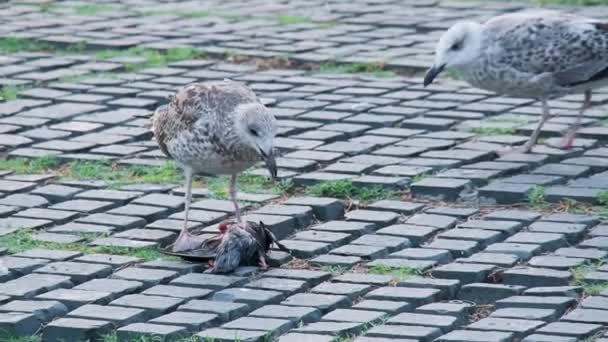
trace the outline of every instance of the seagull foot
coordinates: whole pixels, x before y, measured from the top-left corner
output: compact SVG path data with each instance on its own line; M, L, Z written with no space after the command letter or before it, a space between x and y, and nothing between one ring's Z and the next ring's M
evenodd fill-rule
M173 252L181 252L198 248L203 244L204 240L197 236L195 236L186 231L182 231L174 243L172 249Z
M563 138L562 142L561 143L561 148L564 149L569 149L573 148L575 139L575 134L573 133L567 133Z
M519 153L528 153L530 150L525 145L523 146L514 147L510 146L502 149L496 150L496 154L500 157L501 157L512 154Z

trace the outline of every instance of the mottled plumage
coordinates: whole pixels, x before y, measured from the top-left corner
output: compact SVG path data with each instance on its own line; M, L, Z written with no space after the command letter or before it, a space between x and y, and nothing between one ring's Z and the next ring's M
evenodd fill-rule
M542 125L549 117L548 99L559 97L571 93L585 93L585 102L573 130L568 136L566 145L571 145L576 128L580 125L581 113L589 106L591 90L608 84L608 22L549 11L536 11L502 15L491 19L484 24L468 22L456 24L442 36L437 46L434 64L425 77L426 86L446 67L456 69L465 80L477 87L513 97L534 98L543 101L543 114L539 125L524 148L529 151L536 139Z
M220 227L220 233L219 238L211 238L212 243L207 246L215 246L216 253L216 257L211 268L206 272L213 273L227 273L232 271L241 265L252 265L259 264L263 268L267 268L266 255L274 242L283 251L290 252L287 248L278 242L270 230L261 223L247 222L244 225L236 223L225 224Z
M226 80L219 82L190 84L180 89L167 105L159 107L155 113L152 122L152 129L156 140L162 152L183 168L186 178L185 218L182 232L174 244L174 251L182 251L201 244L186 231L193 174L217 175L222 174L231 175L230 194L235 206L237 221L242 221L236 199L236 175L264 159L272 176L276 177L276 166L273 155L273 146L276 130L274 117L247 86L241 83Z

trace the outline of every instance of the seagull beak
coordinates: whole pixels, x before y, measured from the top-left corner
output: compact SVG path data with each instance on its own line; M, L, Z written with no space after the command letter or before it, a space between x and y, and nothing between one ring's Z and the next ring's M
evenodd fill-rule
M268 169L273 180L277 180L277 170L276 161L271 148L269 153L264 152L261 148L260 153L265 162Z
M432 83L437 76L444 70L445 66L445 64L443 64L438 67L434 65L428 70L424 78L424 84L423 82L424 87L425 87Z

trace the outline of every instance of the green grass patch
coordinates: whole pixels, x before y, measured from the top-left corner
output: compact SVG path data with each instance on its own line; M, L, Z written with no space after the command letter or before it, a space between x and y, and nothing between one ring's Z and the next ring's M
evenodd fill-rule
M169 161L160 166L150 166L138 165L120 166L104 161L75 161L62 166L60 160L54 156L48 156L44 157L31 159L19 158L0 160L0 170L11 170L19 174L33 174L40 173L57 172L60 177L78 180L95 180L106 181L113 187L137 183L166 184L181 184L183 181L183 173L174 163Z
M6 248L9 254L21 253L28 250L37 248L57 250L63 250L78 251L84 254L90 254L99 253L128 256L140 258L146 261L161 259L170 260L180 260L177 258L162 254L157 248L131 248L121 247L99 246L91 246L87 244L95 238L87 235L84 242L80 243L62 244L36 240L32 236L38 232L28 229L21 229L17 231L0 237L0 248Z
M582 286L585 294L590 296L597 295L606 290L608 290L608 282L604 281L589 281L585 279L586 275L590 273L595 271L605 263L601 261L596 263L586 264L571 269L571 271L573 278L571 285Z
M414 183L421 181L431 176L433 174L426 172L424 173L418 174L413 177L411 182Z
M398 193L383 188L379 186L369 187L357 187L353 185L352 181L348 180L341 180L337 181L323 182L304 188L307 195L318 197L332 197L336 198L357 200L363 203L367 203L379 200L396 198L398 197Z
M10 170L16 173L21 174L32 174L43 173L48 172L57 168L60 166L60 161L57 157L49 155L49 156L42 157L33 159L17 158L8 159L0 160L0 170Z
M0 53L5 54L10 54L19 52L38 51L51 51L55 49L51 45L36 41L36 40L27 38L5 37L0 39Z
M151 337L144 336L140 336L130 341L131 342L161 342L165 340L159 336ZM188 337L176 340L171 340L177 342L215 342L214 339L202 339L197 336ZM108 334L104 335L96 342L117 342L118 338L116 332Z
M499 135L513 135L517 132L515 128L497 127L475 127L469 131L478 135L488 136Z
M384 65L380 63L359 63L345 64L325 63L320 66L318 72L324 74L359 74L365 76L369 76L381 78L394 77L398 74L391 71L384 70Z
M71 8L74 14L81 15L95 15L99 13L110 12L116 11L121 9L119 7L110 5L102 4L88 4L84 5L80 5L72 7Z
M135 71L141 68L167 65L167 64L180 61L198 59L205 57L205 53L198 49L187 47L173 48L163 51L153 49L141 48L138 47L125 50L108 50L99 52L96 54L96 58L103 60L119 57L140 57L146 60L141 64L126 65L127 71Z
M183 182L183 175L173 162L167 162L161 166L145 166L141 165L117 166L108 162L100 161L76 161L68 164L60 174L65 178L80 180L99 180L108 182L112 188L130 184L141 183L164 184L179 184Z
M237 182L237 190L241 192L252 193L265 193L270 194L283 195L289 192L293 189L293 183L287 180L283 180L275 183L271 178L245 173L239 175ZM218 177L211 177L207 179L207 187L215 198L224 199L229 198L229 192L230 176L220 176Z
M543 208L547 206L547 203L545 199L545 188L542 186L537 185L532 188L528 194L528 203L531 207L536 208Z
M278 24L281 25L289 25L305 23L311 23L312 19L308 17L299 16L285 15L277 15L276 18Z
M398 281L402 281L415 276L419 276L421 274L418 270L411 268L405 267L395 268L387 266L383 266L379 265L380 266L375 266L369 269L368 273L372 274L385 275L389 275L394 279Z
M0 100L8 101L12 101L17 99L19 94L20 89L18 87L12 86L5 86L0 89Z
M20 336L4 335L0 331L0 338L2 342L41 342L41 336Z

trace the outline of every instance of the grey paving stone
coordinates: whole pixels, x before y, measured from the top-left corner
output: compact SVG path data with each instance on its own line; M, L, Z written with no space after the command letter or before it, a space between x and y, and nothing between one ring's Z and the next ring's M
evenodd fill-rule
M434 249L447 250L451 252L453 258L466 257L470 256L480 250L480 244L475 241L460 240L446 239L438 239L440 238L434 240L430 243L422 246L425 248L429 248Z
M576 338L567 337L563 337L554 335L536 334L532 334L522 340L524 342L576 342ZM601 339L600 342L602 342Z
M69 277L56 275L42 274L29 274L19 278L7 281L1 284L0 285L0 294L10 296L17 299L29 299L43 292L50 291L59 288L67 288L73 286Z
M230 302L244 303L248 305L253 309L255 309L268 304L277 304L286 296L281 292L277 291L263 290L244 288L229 288L217 292L213 295L212 299L217 301Z
M250 309L247 304L239 303L233 303L220 301L202 300L191 300L184 304L180 305L178 308L179 311L195 312L217 314L221 321L226 321L233 320L246 314Z
M164 341L178 341L188 336L189 334L185 328L180 326L165 325L146 323L133 323L117 329L117 340L126 342L131 341L134 339L143 338L160 338Z
M14 300L0 306L0 312L12 312L29 313L33 314L40 323L47 323L57 317L63 316L68 312L68 308L60 302L56 301L30 300Z
M309 334L295 333L289 333L279 337L279 342L304 342L312 340L320 342L331 342L335 337L324 335Z
M218 315L214 314L202 313L179 311L175 311L153 319L148 322L150 323L168 325L182 326L191 332L195 332L218 325L217 324L219 320Z
M464 179L442 178L434 178L426 178L420 181L412 183L410 186L414 196L442 200L454 200L458 199L461 193L471 187L472 185L471 181Z
M326 282L313 287L310 291L310 293L321 294L340 295L348 296L351 300L355 300L368 292L373 288L371 286L363 284L345 283L334 283Z
M449 262L452 260L451 253L446 250L435 249L419 248L407 248L393 253L389 255L389 258L400 258L418 260L428 260L437 262L439 264L444 264Z
M174 271L163 270L149 269L133 267L129 267L121 270L112 274L111 278L125 280L138 281L142 283L145 289L156 285L166 283L173 279L177 277L178 273Z
M567 271L562 271L545 268L525 267L519 267L508 270L503 273L503 283L511 285L521 285L530 287L549 286L563 286L568 285L571 277L571 273Z
M376 224L368 222L346 221L329 221L318 225L313 226L309 229L316 230L334 232L345 233L357 236L372 232Z
M472 330L493 331L503 331L515 333L515 336L526 336L536 329L545 324L545 322L537 320L519 319L498 318L488 317L475 322L467 326L467 328Z
M415 312L423 314L440 315L446 315L456 317L458 323L466 321L474 308L474 304L460 301L453 300L455 301L433 303L421 306L416 308Z
M72 211L88 213L97 213L114 207L117 205L113 202L107 201L81 200L70 200L58 203L50 207L51 209Z
M547 255L545 256L538 256L534 257L529 261L529 265L535 267L542 267L555 269L560 270L568 270L579 266L585 263L587 259L577 258L572 258L560 256L555 256Z
M282 302L281 305L292 306L298 306L313 307L319 309L323 314L338 308L344 308L350 306L351 302L347 296L326 294L305 293L301 293L289 297Z
M457 225L461 228L478 229L495 231L499 231L507 235L511 235L519 231L523 227L522 223L517 221L497 220L470 220Z
M400 301L400 302L384 300L376 300L364 299L351 307L352 309L365 310L377 311L384 312L390 314L397 314L403 312L409 311L413 308L409 303Z
M561 286L555 287L551 286L549 287L536 287L530 288L524 291L524 295L541 296L566 296L574 298L580 297L584 289L580 286Z
M257 317L242 317L221 326L223 328L228 329L251 330L256 330L265 331L268 336L277 336L285 333L294 326L294 322L284 319Z
M498 300L520 294L524 291L525 287L521 286L496 284L476 283L472 283L463 285L458 293L458 299L459 299L475 303L478 305L486 305L491 304Z
M120 326L136 322L140 322L144 320L145 311L141 309L115 306L105 306L94 304L89 304L80 307L68 313L68 318L79 318L109 321Z
M377 246L357 245L353 243L336 248L330 251L330 254L334 254L348 256L357 256L365 259L372 260L377 258L386 256L388 253L388 247Z
M71 262L53 262L35 270L34 272L37 273L51 274L68 276L74 284L78 284L94 278L102 278L108 276L112 270L110 266L101 264L95 264Z
M45 259L53 261L64 261L78 257L82 255L82 253L77 251L55 250L39 248L36 248L12 255L15 257L31 258L38 259Z
M491 253L479 252L467 258L461 258L457 259L458 262L463 263L467 263L490 264L495 265L501 267L507 268L515 266L521 259L518 255L514 254L495 253Z
M525 232L520 232L506 239L505 242L510 243L532 244L536 244L540 245L542 251L551 251L556 249L568 245L564 234L545 233Z
M399 340L403 339L407 341L409 339L420 341L432 341L441 335L441 329L434 327L416 326L404 325L380 325L372 328L365 333L364 336L369 337L378 337Z
M446 206L444 207L432 207L425 210L425 213L431 214L442 215L452 216L463 219L479 213L479 210L475 208L470 208L450 207Z
M244 285L244 287L266 290L271 290L284 292L288 295L298 292L302 292L308 288L308 284L302 280L291 279L277 278L266 277L255 280Z
M362 261L361 257L352 256L344 256L328 254L323 254L325 255L320 255L308 261L313 265L318 266L340 266L349 268L354 266Z
M514 254L518 256L521 260L526 260L530 259L534 255L539 254L541 250L541 246L537 244L508 243L496 243L487 247L483 252L490 253L495 253Z
M482 331L460 330L456 330L441 336L434 341L441 342L508 342L513 340L514 334L510 332L492 331Z
M530 223L541 217L541 214L537 212L525 210L498 210L490 213L484 216L485 219L492 220L512 220Z
M555 322L547 325L535 331L539 333L544 333L554 335L575 337L579 339L587 338L595 335L602 329L602 325L596 324L573 323L565 322Z
M424 214L415 214L407 219L405 223L407 224L434 227L444 229L452 228L457 223L457 219L453 217L444 215Z
M110 321L93 319L69 318L59 318L45 326L41 337L46 341L53 342L59 342L63 341L67 338L74 341L94 340L100 338L104 335L109 334L113 329L113 325Z
M35 299L42 300L53 300L63 303L70 311L80 306L87 304L105 304L110 301L112 293L95 291L88 291L72 289L57 289L42 294L35 297Z
M246 278L234 276L207 274L191 273L179 277L170 281L171 285L179 286L194 287L205 288L214 290L218 290L229 287L239 286L243 284L247 281Z
M291 279L304 280L312 286L318 285L322 282L327 280L331 277L331 273L320 271L293 269L276 268L264 273L264 277L286 278Z
M499 309L493 312L489 317L509 318L524 319L548 321L552 321L557 320L558 316L557 314L557 310L553 309L542 309L520 308L502 308L504 309Z
M191 299L201 299L211 294L212 290L196 288L176 286L166 285L157 285L142 292L143 295L159 296L163 296L180 298L188 300Z
M93 279L81 284L74 287L74 290L78 290L99 292L110 293L112 299L120 297L127 294L133 293L137 291L142 288L143 284L137 281L122 280L116 279Z
M367 222L374 223L378 227L384 227L395 223L399 217L399 215L395 213L391 212L370 210L357 209L349 212L345 214L346 219L349 220Z
M122 230L133 228L141 227L145 225L146 221L141 218L128 216L118 215L114 215L103 213L97 213L77 219L76 222L83 223L104 225L105 226L112 226Z
M440 230L440 228L434 227L416 225L404 224L395 224L381 229L376 232L379 235L397 236L406 238L411 241L414 246L420 245L422 243L428 240L435 233Z
M292 321L294 324L301 322L307 323L319 321L321 318L321 313L318 309L311 307L283 306L285 305L266 305L250 313L249 316L256 317L261 317L285 319Z
M504 308L526 308L549 309L554 309L558 311L558 314L561 314L576 303L576 300L570 297L556 296L534 296L526 295L524 296L515 296L499 300L495 304L497 309Z
M410 303L414 306L418 306L430 303L440 294L440 290L429 288L419 288L397 287L382 287L365 294L364 298L368 299L381 300L404 301Z
M605 325L608 320L607 312L606 310L584 309L576 309L571 311L561 318L562 320L571 322L582 323L588 323Z
M184 302L183 298L135 294L129 294L116 299L109 303L110 305L124 307L143 309L145 317L151 318L159 316L171 311Z
M337 282L351 283L368 284L376 286L385 286L389 284L393 279L393 277L389 275L374 274L368 273L345 273L335 277L331 280Z

